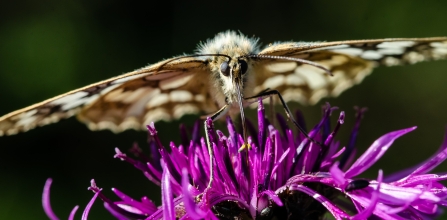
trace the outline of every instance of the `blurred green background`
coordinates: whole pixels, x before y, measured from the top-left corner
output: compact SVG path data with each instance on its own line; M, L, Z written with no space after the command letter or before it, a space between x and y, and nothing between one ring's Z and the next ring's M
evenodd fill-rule
M181 2L161 1L154 3L147 1L77 1L65 0L21 1L3 0L0 9L0 115L85 85L120 74L175 55L193 52L198 42L213 37L216 33L230 29L239 30L247 35L260 37L263 44L278 41L324 41L395 37L414 37L447 36L447 1L370 0L366 1L244 1L185 1ZM115 187L136 198L147 195L160 205L160 190L133 167L113 158L115 146L125 152L135 141L145 148L146 132L129 131L116 135L108 131L92 132L72 118L18 135L0 138L0 219L47 219L41 207L41 193L46 178L50 177L54 179L51 191L52 206L58 216L64 220L74 205L80 205L78 219L93 194L86 190L92 177L108 196L115 198L109 189ZM367 172L365 176L375 177L380 167L387 174L417 163L432 155L442 142L447 122L447 60L401 67L379 68L360 85L345 92L338 98L325 99L315 106L290 105L292 109L302 109L310 126L319 121L321 105L327 101L345 111L347 118L338 139L345 145L354 121L354 105L370 108L363 120L357 144L361 153L376 139L387 132L416 125L417 130L399 139L378 163ZM164 144L168 144L178 132L179 122L168 123L160 122L156 124ZM96 202L90 214L91 219L113 218L103 209L101 202ZM436 171L447 171L447 163L443 163ZM189 117L185 122L191 126L193 117Z

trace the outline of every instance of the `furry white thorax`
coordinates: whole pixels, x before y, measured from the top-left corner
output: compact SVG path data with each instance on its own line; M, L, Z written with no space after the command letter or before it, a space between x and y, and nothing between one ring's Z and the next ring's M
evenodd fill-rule
M240 57L251 54L257 54L259 51L258 38L250 38L232 31L228 31L217 34L213 39L206 40L208 42L199 44L197 51L197 54L223 54L231 57L231 60L222 56L211 57L210 60L209 66L213 74L210 82L214 90L219 90L222 92L214 91L213 92L216 96L217 101L221 104L231 104L237 102L236 86L234 82L233 75L225 76L220 72L220 65L224 62L229 62L229 64L233 70ZM247 87L251 87L249 84L253 83L253 73L251 73L253 68L253 63L245 58L242 58L248 63L248 71L242 76L244 79L242 83L246 82L246 85L242 84L242 93L246 94ZM226 99L227 103L221 102Z
M226 32L222 32L218 34L212 39L206 41L208 42L199 44L198 48L196 52L199 54L224 54L228 55L232 57L236 57L249 54L255 54L259 52L259 48L258 41L260 39L254 38L249 38L240 33L239 34L233 31L228 31Z

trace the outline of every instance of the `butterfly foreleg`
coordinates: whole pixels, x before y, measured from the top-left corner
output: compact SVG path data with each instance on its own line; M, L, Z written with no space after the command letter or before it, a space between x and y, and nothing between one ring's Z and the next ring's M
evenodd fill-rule
M211 125L208 119L206 119L204 123L205 132L207 148L208 148L210 165L210 177L207 189L211 189L212 183L214 179L214 153L212 144L210 140L210 135L212 135L210 131ZM214 121L220 118L227 113L229 109L227 104L225 105L215 113L209 117L207 117L213 121Z
M266 98L270 98L275 95L278 96L288 119L292 121L293 123L298 129L306 138L312 142L321 146L323 145L323 144L316 141L309 136L306 130L302 127L300 125L294 118L293 115L290 110L279 91L275 90L268 90L251 97L245 98L244 97L245 101L250 102L254 102L258 99L260 98L264 99Z

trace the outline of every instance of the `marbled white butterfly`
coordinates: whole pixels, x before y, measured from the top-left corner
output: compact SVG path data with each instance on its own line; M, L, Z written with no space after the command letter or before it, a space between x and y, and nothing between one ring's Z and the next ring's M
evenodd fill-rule
M423 38L363 40L356 40L332 42L279 42L271 44L261 49L258 44L258 40L230 31L219 34L213 39L199 45L196 54L176 57L115 77L77 89L0 117L0 136L16 134L40 126L56 122L62 119L75 115L92 130L107 129L118 132L128 129L144 129L146 124L154 121L176 119L186 114L207 113L217 112L215 118L228 111L237 113L249 102L245 99L256 95L265 96L272 95L272 91L277 90L285 102L292 101L312 104L327 96L337 96L346 89L362 81L376 65L384 65L388 66L414 63L422 61L447 58L447 37Z

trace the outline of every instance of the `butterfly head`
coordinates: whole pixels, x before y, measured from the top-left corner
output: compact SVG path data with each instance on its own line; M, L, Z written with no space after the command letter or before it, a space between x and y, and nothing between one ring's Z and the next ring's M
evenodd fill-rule
M238 96L237 90L243 91L245 82L247 82L247 74L249 66L246 60L242 59L233 59L229 61L224 61L220 64L219 73L219 78L221 82L221 87L226 97L228 104L232 103L237 100Z
M247 56L253 54L257 54L259 51L258 39L247 37L239 33L232 31L228 31L219 34L205 43L200 44L197 53L200 54L218 54L222 56L213 56L209 61L209 67L213 75L212 82L218 90L222 90L217 94L223 94L227 104L232 104L238 102L238 94L237 90L240 90L243 99L244 90L246 92L249 83L253 83L255 81L250 79L251 76L252 62Z

